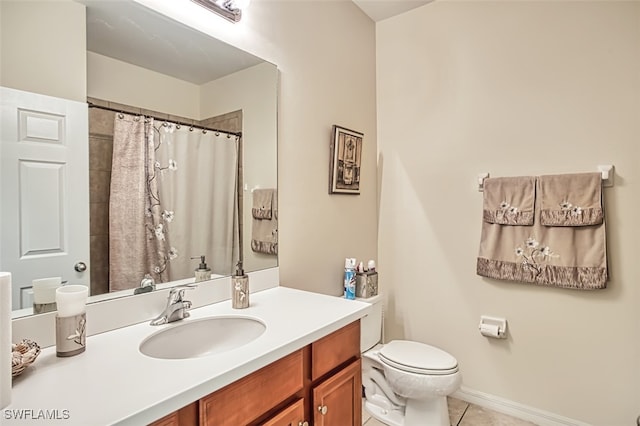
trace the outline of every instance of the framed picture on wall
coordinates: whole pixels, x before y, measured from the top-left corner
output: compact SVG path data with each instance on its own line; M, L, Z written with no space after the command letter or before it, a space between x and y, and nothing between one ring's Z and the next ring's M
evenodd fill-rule
M329 193L360 194L360 182L361 160L363 137L363 133L348 129L334 124L332 134L330 156L330 168Z

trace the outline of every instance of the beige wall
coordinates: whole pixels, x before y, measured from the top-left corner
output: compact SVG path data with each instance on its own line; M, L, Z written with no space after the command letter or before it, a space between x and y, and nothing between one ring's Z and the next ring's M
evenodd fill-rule
M92 52L87 52L87 76L88 82L87 95L94 98L101 99L150 110L163 112L168 114L196 119L200 119L200 86L124 62Z
M0 85L13 88L82 102L86 100L86 45L85 6L70 0L50 1L41 1L34 5L34 1L1 0L0 5L0 49L2 56L0 63ZM47 37L41 37L44 31ZM32 52L40 52L36 56Z
M637 220L640 198L640 2L555 2L437 2L377 24L377 45L380 206L379 245L380 280L389 297L386 339L403 337L441 346L458 358L466 387L546 411L600 426L632 425L640 412L640 294L637 255L640 236ZM611 282L606 290L589 292L483 279L475 274L475 262L479 244L482 195L476 188L476 174L489 171L494 177L596 171L597 164L615 164L616 185L605 192ZM503 341L482 338L477 329L481 314L507 317L511 336Z
M201 88L201 118L206 118L241 109L243 116L243 182L247 190L243 190L244 220L243 232L244 270L253 271L277 266L277 256L252 252L251 247L252 213L252 189L256 187L265 188L277 188L277 120L277 111L278 71L272 64L266 62L204 84Z

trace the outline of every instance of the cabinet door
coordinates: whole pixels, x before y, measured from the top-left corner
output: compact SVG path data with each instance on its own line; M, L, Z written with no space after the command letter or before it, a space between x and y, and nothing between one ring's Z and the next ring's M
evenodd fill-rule
M308 422L304 418L304 400L301 398L294 403L290 405L275 416L269 420L261 424L261 426L308 426Z
M349 425L356 426L360 426L362 421L361 376L361 361L358 359L349 365L321 383L313 389L314 426L334 426L338 425L345 426Z

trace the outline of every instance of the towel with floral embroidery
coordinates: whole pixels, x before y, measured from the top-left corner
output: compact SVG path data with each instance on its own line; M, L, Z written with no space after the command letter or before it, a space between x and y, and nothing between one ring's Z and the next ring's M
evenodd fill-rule
M541 176L539 180L541 204L540 220L542 225L551 226L580 226L597 225L603 222L604 215L602 206L601 173L582 173L580 174L569 174Z
M253 218L258 219L272 219L273 212L272 211L273 202L275 191L275 189L255 189L252 191L253 199L252 214Z
M503 225L533 225L534 221L535 177L502 177L498 178L488 178L484 180L483 187L484 198L483 205L483 218L485 222Z
M559 208L569 220L574 220L569 205L574 209L574 213L577 217L586 209L598 207L586 203L585 195L597 193L591 185L585 186L576 184L576 175L560 175L553 178L552 185L542 184L548 177L538 178L536 191L533 226L506 226L483 220L479 251L476 268L478 275L494 279L531 283L540 285L589 290L606 288L608 274L605 223L603 215L599 223L591 225L568 226L564 224L552 225L543 224L541 218L544 212L543 205L543 193L546 188L547 206L556 198L566 203ZM595 174L599 180L601 175ZM564 206L567 212L561 210Z

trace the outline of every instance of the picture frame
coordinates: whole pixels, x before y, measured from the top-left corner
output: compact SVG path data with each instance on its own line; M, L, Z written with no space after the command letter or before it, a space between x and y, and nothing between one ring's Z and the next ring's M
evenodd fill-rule
M337 193L358 195L360 193L361 161L364 134L338 125L333 125L330 153L329 194Z

